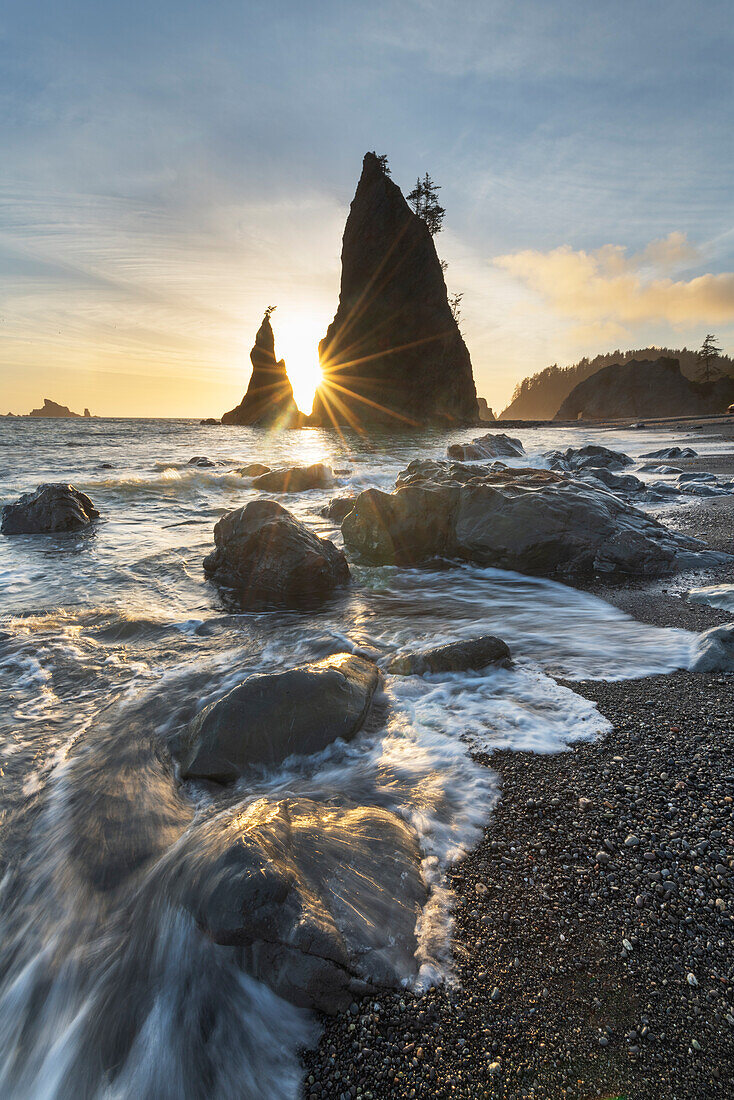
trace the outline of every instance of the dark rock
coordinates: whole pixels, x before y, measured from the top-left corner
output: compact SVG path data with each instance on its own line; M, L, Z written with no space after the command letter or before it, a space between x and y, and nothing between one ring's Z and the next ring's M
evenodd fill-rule
M391 495L372 488L362 493L341 526L346 547L357 559L374 564L415 564L438 558L453 558L530 573L553 574L608 572L661 575L695 565L718 564L729 557L708 550L701 542L665 528L661 523L604 490L545 471L493 471L466 484L432 482L404 485Z
M214 527L215 550L204 559L204 569L218 582L235 591L242 605L267 604L286 605L323 596L349 581L349 568L344 554L333 543L318 536L277 503L269 500L256 500L222 517Z
M494 636L489 635L465 641L461 641L422 651L398 655L388 664L388 671L394 675L421 675L427 672L448 672L482 668L492 663L507 663L511 656L510 651L505 642Z
M332 469L324 464L314 464L307 467L295 467L272 470L257 477L253 482L253 487L259 489L272 492L299 492L319 488L328 488L334 485L334 477Z
M91 414L89 408L85 407L83 415L86 418L91 418Z
M270 314L266 311L250 355L253 368L247 391L240 405L223 415L221 423L227 426L232 424L289 428L298 426L302 419L294 400L291 384L288 378L284 360L276 361L274 349L274 336L270 320Z
M243 467L239 468L235 471L242 476L247 477L257 477L263 474L269 473L271 468L266 465L259 463L251 463Z
M261 797L245 810L225 811L196 828L194 855L175 878L199 927L217 943L237 947L241 967L290 1002L331 1014L346 1010L359 994L397 986L417 973L415 924L428 895L420 873L421 854L413 831L395 815L381 808L325 805L305 799L286 799L276 802Z
M481 397L477 397L479 417L480 421L487 422L494 422L496 417L491 407L489 407L486 399Z
M587 469L620 469L633 464L633 460L627 455L599 445L589 445L579 448L569 448L564 452L554 451L546 452L544 456L548 461L551 468L568 472L576 472Z
M7 535L74 531L89 527L92 522L99 518L99 513L88 496L67 483L45 483L38 486L34 492L24 494L14 503L3 507L0 531Z
M646 463L640 467L642 472L648 472L657 473L663 475L674 475L679 474L683 471L678 467L670 466L658 463Z
M693 449L689 447L681 448L677 446L662 448L651 452L647 452L641 455L642 458L649 458L666 460L681 459L685 459L697 457L698 453Z
M45 397L43 408L33 409L28 415L35 418L81 418L79 414L73 412L67 407L59 404Z
M704 383L692 381L682 375L678 359L661 357L657 360L631 360L623 364L612 364L601 369L577 385L564 400L555 416L555 420L574 420L580 418L661 417L723 413L734 398L734 378L726 377L713 382ZM643 457L667 457L663 453L657 452Z
M560 481L565 480L562 475L527 467L509 470L504 463L496 462L489 465L483 465L437 459L417 459L411 461L406 469L399 474L396 480L397 489L405 485L450 484L466 484L490 479L503 481L512 478L522 477L543 481Z
M182 777L212 780L223 783L234 781L252 764L276 765L292 754L314 754L338 739L351 740L364 725L379 678L377 667L371 662L356 655L340 654L281 673L251 676L225 696L202 711L191 723L182 742Z
M336 523L341 524L344 518L352 509L357 496L356 494L347 495L333 498L329 503L320 510L320 514Z
M470 443L449 445L447 453L449 458L461 461L483 460L488 458L505 457L520 457L525 453L523 445L519 439L510 437L505 434L488 434L474 440Z
M221 421L212 417L208 417L210 418L205 418L200 420L200 425L221 425Z
M647 492L647 486L642 480L631 474L618 474L604 467L597 468L587 467L579 471L579 476L596 481L603 486L614 492L620 492L630 495Z
M206 456L194 456L188 461L188 465L204 468L209 467L214 467L215 463Z
M340 297L337 312L319 349L324 381L315 394L312 423L359 425L386 424L392 427L435 424L471 424L479 417L470 357L449 304L443 273L427 224L412 212L396 184L388 177L374 152L364 156L363 170L344 230Z
M734 622L715 627L701 634L696 641L694 655L691 667L692 672L734 672Z

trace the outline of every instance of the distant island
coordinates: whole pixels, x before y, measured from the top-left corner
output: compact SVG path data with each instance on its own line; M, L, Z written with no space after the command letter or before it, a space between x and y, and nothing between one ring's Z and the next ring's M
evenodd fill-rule
M43 406L39 408L33 409L27 414L14 414L10 412L6 414L6 418L14 418L23 416L27 416L33 418L91 418L91 414L89 408L85 407L83 415L72 411L69 407L59 404L45 397Z

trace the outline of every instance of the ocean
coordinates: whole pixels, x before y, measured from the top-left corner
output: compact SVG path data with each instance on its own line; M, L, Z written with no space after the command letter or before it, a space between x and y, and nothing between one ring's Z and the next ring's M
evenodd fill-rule
M238 967L235 951L206 939L170 883L196 863L198 830L222 810L216 793L172 778L166 749L195 714L252 673L279 671L335 652L360 652L384 665L399 652L492 633L506 640L514 655L513 667L405 678L386 676L381 701L385 719L351 742L253 774L225 795L227 813L243 811L260 799L307 798L326 805L371 805L392 810L411 826L419 841L429 901L419 921L416 971L404 979L417 987L451 979L451 897L444 884L445 868L474 845L500 792L493 772L473 761L472 750L508 749L558 752L607 728L595 706L572 690L573 680L631 678L688 667L694 638L686 631L645 626L589 593L550 580L464 564L429 569L352 567L352 584L316 609L233 612L201 569L218 517L260 495L237 469L256 461L272 467L326 462L337 471L337 487L277 497L316 532L341 544L340 532L320 511L331 497L372 485L388 489L412 458L444 456L447 444L480 434L476 431L360 437L310 429L273 435L239 427L202 426L194 420L0 420L0 506L44 481L66 481L89 494L102 516L95 528L78 534L0 537L0 864L0 1095L6 1098L295 1098L301 1082L298 1048L313 1042L318 1030L312 1014L285 1002ZM542 466L544 451L597 442L635 457L669 442L662 432L630 429L613 433L580 427L518 430L528 455L509 464ZM214 466L190 466L193 456L206 456Z

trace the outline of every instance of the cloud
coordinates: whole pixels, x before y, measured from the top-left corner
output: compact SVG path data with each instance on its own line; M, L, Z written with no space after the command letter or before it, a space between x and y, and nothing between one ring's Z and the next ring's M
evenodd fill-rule
M621 246L607 245L590 252L563 246L547 252L527 250L497 257L493 262L536 294L558 314L577 321L620 325L662 322L673 324L725 324L734 322L734 272L707 273L688 279L674 279L665 273L687 264L697 258L697 253L682 233L672 233L665 239L651 242L644 250L631 256Z

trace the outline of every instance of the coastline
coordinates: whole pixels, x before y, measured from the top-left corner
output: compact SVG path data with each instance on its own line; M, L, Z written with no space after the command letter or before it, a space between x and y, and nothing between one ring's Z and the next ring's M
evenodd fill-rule
M534 1097L623 1097L629 1100L703 1100L728 1096L734 1069L734 984L730 946L734 932L734 802L734 738L731 725L734 674L702 675L681 672L629 681L568 683L574 691L594 701L613 728L597 741L577 743L567 752L545 755L500 750L475 758L499 774L503 793L476 849L448 875L456 899L453 947L457 980L417 996L404 992L365 998L340 1017L326 1019L319 1047L305 1054L304 1098ZM684 601L686 588L733 578L730 566L712 572L657 580L595 581L584 587L644 622L701 631L732 619L731 613ZM719 548L732 550L734 500L714 497L666 511L660 519Z

